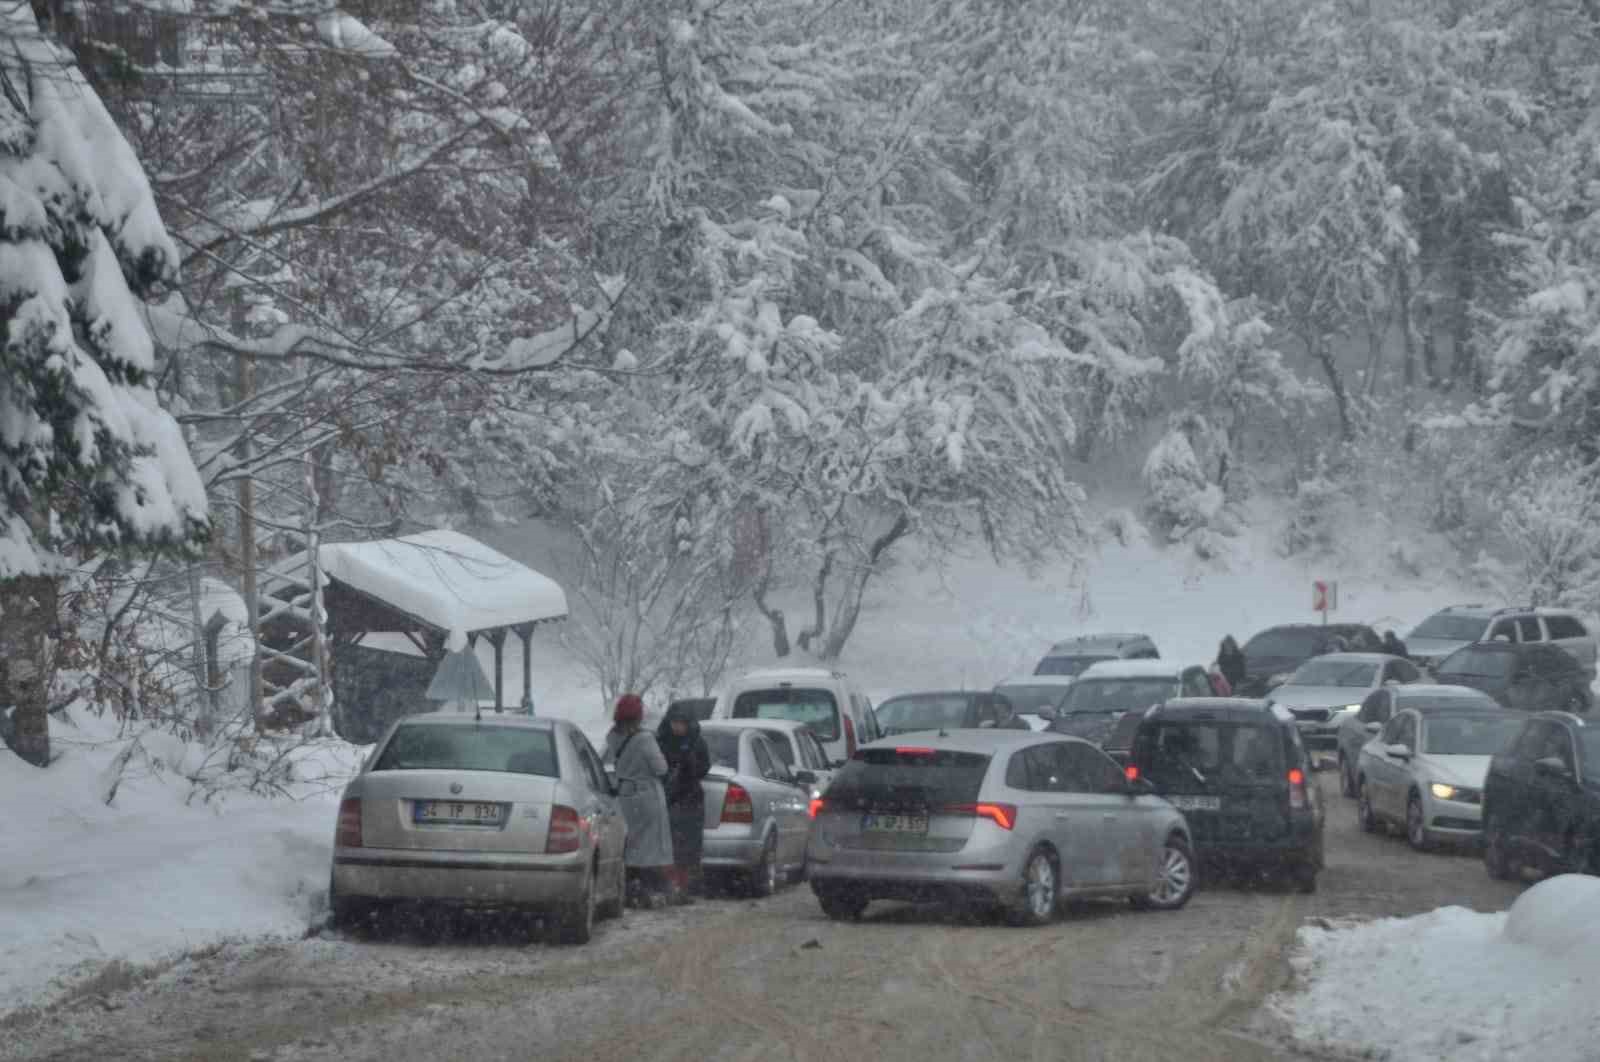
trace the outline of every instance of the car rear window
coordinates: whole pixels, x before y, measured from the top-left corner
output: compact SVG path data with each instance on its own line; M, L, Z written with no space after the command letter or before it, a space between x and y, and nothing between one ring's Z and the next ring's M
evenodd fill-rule
M703 728L701 734L706 743L712 765L738 770L738 757L739 731L731 730L718 730Z
M1180 693L1180 683L1177 676L1150 678L1085 678L1071 686L1062 705L1062 711L1069 713L1094 712L1120 712L1146 708L1176 696Z
M1478 640L1483 634L1485 627L1485 619L1459 615L1434 614L1409 633L1408 638L1414 638L1469 642Z
M1508 677L1513 669L1515 653L1511 652L1469 648L1457 651L1440 664L1438 674L1441 676L1455 674L1500 678Z
M1075 676L1081 673L1094 663L1116 659L1114 656L1102 655L1052 655L1043 659L1036 667L1035 675L1054 675Z
M987 754L907 747L862 748L835 777L828 791L829 799L855 800L860 799L924 800L932 804L971 803L977 800L991 757Z
M893 698L883 702L876 709L877 721L886 734L919 730L933 730L945 727L961 727L966 721L970 698L964 695L915 695Z
M840 735L840 726L838 708L834 697L828 690L782 687L778 688L745 691L736 697L731 713L734 719L779 719L796 721L805 724L823 741L837 740Z
M771 751L788 767L793 768L795 764L794 751L788 732L778 729L767 729L763 728L759 732L768 738Z
M1216 785L1276 783L1285 776L1284 745L1275 727L1257 724L1216 721L1157 720L1141 730L1136 754L1138 764L1158 787L1180 790Z
M487 725L427 724L403 724L396 731L379 755L372 768L373 772L415 770L469 770L560 777L552 730Z
M1574 617L1558 615L1546 615L1544 618L1551 640L1581 638L1586 638L1588 633L1581 621Z
M1508 746L1516 736L1525 720L1520 716L1507 714L1503 716L1489 715L1432 718L1427 722L1424 737L1424 752L1433 755L1454 755L1493 756Z
M1313 655L1321 649L1326 640L1323 632L1315 629L1280 629L1260 632L1245 645L1243 650L1247 661L1252 657L1303 657Z

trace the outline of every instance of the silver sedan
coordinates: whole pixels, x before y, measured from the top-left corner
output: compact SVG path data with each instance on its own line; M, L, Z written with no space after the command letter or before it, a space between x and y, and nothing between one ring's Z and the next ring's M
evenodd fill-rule
M1081 897L1127 897L1137 906L1174 910L1187 902L1196 884L1191 834L1183 815L1139 782L1132 781L1099 748L1081 739L1029 731L967 730L909 734L863 746L834 780L816 810L808 857L812 887L828 917L854 919L873 899L948 900L998 907L1023 924L1041 924L1053 918L1060 900Z
M339 809L330 883L330 905L336 926L363 921L384 901L418 900L489 906L527 906L552 912L559 940L586 944L597 917L620 915L623 901L626 826L597 754L581 731L565 721L496 714L479 720L463 712L409 716L393 726L344 793Z
M702 781L705 803L702 864L708 875L720 873L737 879L752 896L771 896L782 880L797 878L804 874L812 776L807 772L791 772L773 743L759 728L708 721L700 729L713 762L710 774Z

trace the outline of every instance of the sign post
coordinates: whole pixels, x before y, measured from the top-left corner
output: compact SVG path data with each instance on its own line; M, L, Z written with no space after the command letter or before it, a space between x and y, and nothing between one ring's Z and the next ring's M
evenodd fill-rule
M1329 611L1337 610L1337 582L1333 581L1317 580L1313 582L1313 611L1320 612L1322 616L1322 624L1327 625Z

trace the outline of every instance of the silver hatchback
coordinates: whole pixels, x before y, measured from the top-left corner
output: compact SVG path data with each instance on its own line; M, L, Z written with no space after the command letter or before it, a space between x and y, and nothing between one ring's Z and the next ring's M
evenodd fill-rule
M597 916L620 914L623 902L626 826L599 759L583 732L566 721L499 715L479 719L461 712L409 716L395 724L345 791L339 810L330 884L330 904L335 925L361 921L381 902L413 900L489 906L528 906L552 913L559 938L568 943L587 943Z
M828 917L856 918L873 899L950 900L1003 909L1018 923L1041 924L1051 920L1063 898L1128 897L1137 906L1173 910L1186 904L1196 884L1191 834L1182 814L1138 781L1129 781L1120 767L1090 742L1058 735L1021 731L971 730L912 734L863 746L813 805L814 820L808 852L812 888Z

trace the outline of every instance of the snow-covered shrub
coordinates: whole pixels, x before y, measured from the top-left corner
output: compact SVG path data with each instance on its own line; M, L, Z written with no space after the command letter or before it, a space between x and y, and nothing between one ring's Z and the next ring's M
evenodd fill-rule
M1101 519L1100 528L1103 536L1125 547L1141 544L1148 540L1148 532L1135 513L1125 508L1117 508L1106 513Z
M1284 530L1280 549L1285 556L1331 550L1335 543L1335 519L1338 506L1347 493L1347 484L1330 470L1325 462L1319 461L1314 469L1297 477L1291 497L1289 518Z
M1582 464L1574 455L1557 453L1538 457L1524 468L1517 484L1504 498L1499 522L1515 562L1513 569L1517 599L1527 598L1535 604L1591 608L1600 597L1600 467Z
M1142 477L1146 492L1146 506L1154 529L1175 543L1196 530L1208 527L1224 505L1223 492L1207 475L1195 446L1195 439L1204 437L1205 422L1197 417L1185 417L1176 422L1150 451L1143 469Z

